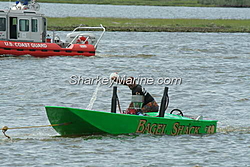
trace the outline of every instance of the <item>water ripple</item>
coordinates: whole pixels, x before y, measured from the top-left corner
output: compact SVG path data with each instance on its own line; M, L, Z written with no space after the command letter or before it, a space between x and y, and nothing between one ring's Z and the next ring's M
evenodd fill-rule
M42 125L48 125L49 123L43 106L47 105L86 108L89 104L92 95L96 88L97 84L89 85L84 84L74 85L69 85L71 75L78 75L84 77L109 77L110 73L119 71L120 75L155 77L153 78L166 77L181 77L183 82L179 85L143 85L155 98L160 103L163 92L165 86L169 87L170 104L167 112L174 108L179 108L187 115L203 115L205 119L219 120L218 125L218 133L212 135L194 136L190 135L176 136L154 136L149 134L141 135L97 135L66 138L60 136L51 128L37 128L26 130L7 130L7 135L11 136L12 142L3 136L0 139L1 166L83 166L114 166L208 166L249 166L249 149L247 145L250 141L249 112L250 77L249 72L249 58L250 48L248 47L249 37L244 34L208 33L165 33L107 32L102 40L98 49L98 57L50 57L45 59L29 57L0 57L1 76L0 93L0 126L16 127ZM100 85L93 108L93 110L109 111L112 92L112 88L106 85ZM126 86L117 85L122 109L126 109L130 102L131 92ZM59 32L58 35L65 35L69 32ZM231 47L237 43L237 49ZM146 39L153 39L154 43Z
M104 5L82 4L71 4L49 3L40 3L41 8L41 12L46 14L46 16L51 17L106 17L129 18L193 18L198 19L196 18L203 19L250 19L250 16L245 13L250 13L250 8L225 8L215 7L217 8L211 7L186 7L152 6L137 6L115 5ZM7 9L9 6L9 2L0 2L0 6Z

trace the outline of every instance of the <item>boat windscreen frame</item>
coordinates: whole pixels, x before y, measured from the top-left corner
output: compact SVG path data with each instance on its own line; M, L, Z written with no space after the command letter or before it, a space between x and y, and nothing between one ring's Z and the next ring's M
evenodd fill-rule
M44 17L42 17L42 25L41 23L42 27L42 30L41 28L42 32L42 34L41 32L42 36L42 42L46 42L47 28L47 19Z
M5 17L0 17L0 31L2 31L6 32L7 26L7 18ZM1 22L1 20L2 20L2 21Z
M6 40L7 38L7 31L8 33L7 28L7 23L8 25L7 17L5 16L0 16L0 39L2 39Z
M13 16L15 17L10 16L9 19L9 37L10 41L12 39L17 39L18 37L18 17Z
M94 46L95 50L96 49L98 45L106 30L105 27L104 28L102 24L100 24L100 27L82 27L80 24L80 26L75 28L72 32L73 34L76 30L83 29L102 29L102 32L95 45ZM79 35L77 36L71 41L67 47L69 47L73 42L74 41L79 37Z

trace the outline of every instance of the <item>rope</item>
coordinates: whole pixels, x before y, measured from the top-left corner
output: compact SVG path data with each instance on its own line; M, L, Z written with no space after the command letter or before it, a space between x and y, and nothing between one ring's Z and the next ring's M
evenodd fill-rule
M8 129L7 125L6 127L5 125L2 129L2 131L5 137L8 137L6 138L11 139L10 136L6 135L6 133L5 133Z
M70 122L66 123L56 124L47 125L35 126L33 126L19 127L9 128L6 126L5 126L1 129L5 137L9 138L10 140L10 137L4 133L6 132L6 131L10 129L24 129L33 128L48 127L59 126L68 125L72 123Z
M122 110L121 109L120 103L118 97L117 100L118 106L120 113L124 114Z
M71 124L71 122L69 123L63 123L59 124L45 125L37 126L33 126L19 127L9 128L6 126L5 126L0 130L6 130L7 131L9 129L22 129L33 128L48 127L58 126L67 125Z

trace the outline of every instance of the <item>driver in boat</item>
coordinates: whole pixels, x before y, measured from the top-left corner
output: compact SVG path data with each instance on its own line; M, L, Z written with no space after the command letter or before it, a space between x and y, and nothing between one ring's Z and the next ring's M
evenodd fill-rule
M144 87L143 89L142 86L138 84L136 84L134 77L129 77L125 80L126 79L120 79L117 73L114 73L113 75L112 73L110 78L116 82L121 84L123 85L127 85L130 89L132 91L132 95L142 95L143 97L143 103L141 109L137 110L134 109L134 106L132 101L129 106L125 113L128 114L145 115L147 115L144 113L151 112L158 112L159 107L157 103L154 99L151 94L146 91Z

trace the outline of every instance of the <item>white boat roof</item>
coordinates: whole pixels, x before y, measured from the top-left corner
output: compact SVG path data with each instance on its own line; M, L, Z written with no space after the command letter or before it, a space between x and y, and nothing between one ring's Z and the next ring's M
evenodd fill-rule
M83 32L70 32L72 33L68 33L67 36L68 37L73 38L78 35L89 36L92 38L95 38L95 35L93 33Z
M7 13L11 15L32 15L43 16L45 15L39 12L40 11L30 10L0 10L0 15L6 15Z

